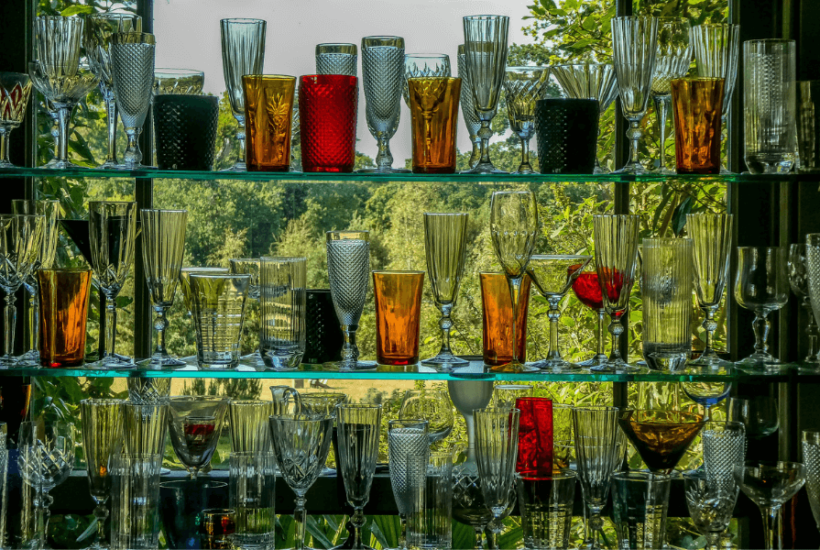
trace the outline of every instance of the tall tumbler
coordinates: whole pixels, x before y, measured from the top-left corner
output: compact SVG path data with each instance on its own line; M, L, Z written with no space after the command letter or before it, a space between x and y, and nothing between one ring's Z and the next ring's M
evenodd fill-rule
M799 154L799 163L798 170L802 173L820 173L820 105L816 105L820 97L820 79L811 81L797 81L797 97L796 101L797 115L797 138Z
M539 171L543 174L557 173L570 174L593 174L595 167L597 148L599 109L599 101L592 99L541 99L536 102L535 115L535 127L538 150Z
M720 159L721 141L722 109L725 79L708 77L675 79L671 83L675 136L676 169L678 174L719 174L721 165Z
M212 171L214 162L219 110L219 101L217 96L163 94L153 97L153 115L157 167L162 170L185 170Z
M431 452L426 471L426 481L423 492L423 496L419 495L417 508L408 516L408 541L415 541L415 547L422 549L448 550L452 548L452 538L453 456L452 452Z
M158 537L160 528L159 505L160 474L162 462L162 454L114 454L112 472L112 508L111 519L112 525L111 548L117 550L150 550L158 548Z
M747 41L743 43L744 62L744 158L749 171L753 174L790 172L795 163L797 154L796 131L796 46L793 40L764 39Z
M276 522L275 509L275 485L276 477L275 458L271 451L265 452L234 452L230 454L229 485L229 506L235 513L235 532L233 536L234 545L241 549L259 549L274 548L274 527ZM267 422L261 424L267 428Z
M635 471L614 473L612 477L613 518L617 535L618 549L623 550L660 550L665 547L666 525L668 502L672 476Z
M300 78L298 97L300 117L300 135L302 151L302 163L304 172L352 172L354 168L358 93L358 79L354 76L332 75L307 75Z
M550 399L538 397L518 397L515 403L515 408L519 409L518 453L516 466L515 470L519 475L533 477L551 476L553 469L553 404Z
M522 526L524 547L530 550L539 550L544 548L567 549L571 532L572 514L575 493L576 473L568 468L542 477L519 476L516 480L517 494Z
M357 45L348 43L323 43L316 45L315 50L316 75L343 75L357 77Z
M385 365L415 365L419 359L419 343L421 308L421 300L423 288L424 272L418 271L373 271L376 318L377 363Z
M459 103L462 82L460 78L448 77L407 78L410 101L412 137L412 168L414 173L454 173L456 166L456 139Z
M306 293L306 345L303 362L310 364L322 364L326 362L337 361L341 360L341 351L344 344L344 335L339 325L333 303L330 289L308 289Z
M39 338L40 364L46 367L65 367L82 365L84 360L87 329L87 319L91 282L91 270L87 268L57 268L53 269L40 269L37 273L41 301Z
M232 369L238 366L241 353L241 339L245 308L250 280L250 275L229 274L204 274L192 273L189 278L193 302L193 313L196 329L196 338L197 360L199 367L205 369Z
M512 347L510 335L512 334L512 307L508 281L504 273L479 273L482 302L483 324L482 340L483 360L485 365L492 366L498 366L508 364L512 359ZM517 356L521 362L526 362L526 351L527 319L529 300L524 300L519 309L516 321L516 336ZM521 296L530 296L531 278L526 274L522 277Z
M692 240L688 238L649 238L643 240L642 285L643 309L643 355L650 369L672 371L685 365L691 351L691 332L690 323L692 308L693 271L692 258Z
M242 79L244 94L246 148L246 163L248 171L281 172L289 171L290 166L292 113L295 93L296 78L291 76L277 75L244 75Z
M260 303L261 311L260 352L267 367L279 370L292 370L297 368L301 362L305 351L306 319L306 258L275 258L263 257L260 262Z

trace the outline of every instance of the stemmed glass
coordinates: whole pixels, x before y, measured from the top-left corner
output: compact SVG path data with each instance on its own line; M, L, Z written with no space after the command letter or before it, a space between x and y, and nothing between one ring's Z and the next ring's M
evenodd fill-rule
M35 548L44 548L48 530L49 510L54 499L49 494L53 488L63 483L69 476L73 468L75 456L75 441L73 425L62 420L48 423L27 421L20 424L18 445L19 451L18 464L24 481L36 491L34 524L36 531L35 536L36 544Z
M11 132L22 124L31 93L32 85L29 74L10 72L0 72L0 169L16 167L11 163L9 155L9 140Z
M802 433L802 458L806 474L806 488L810 504L815 521L820 530L820 432L815 432L804 430Z
M606 311L604 307L602 293L598 278L596 263L591 261L578 275L572 284L572 290L581 303L597 312L598 320L596 334L596 354L589 359L576 364L581 367L599 367L606 364L608 359L605 353L605 321Z
M429 454L428 433L428 421L419 419L389 420L388 427L388 462L391 484L401 523L401 530L399 540L399 549L407 549L407 516L417 510L417 494L424 487Z
M369 231L331 231L326 233L327 262L331 296L344 337L344 343L341 361L329 363L328 366L344 371L375 368L376 363L372 361L359 361L359 352L356 342L356 333L366 300L370 275L369 246Z
M789 282L792 293L801 299L801 304L807 313L808 321L805 331L808 337L808 352L803 362L815 367L820 366L820 358L818 358L817 337L817 326L812 307L809 289L809 282L807 250L807 244L792 244L789 248L789 253L787 265Z
M422 365L439 367L443 370L449 370L454 366L462 366L470 363L454 355L450 348L450 331L453 325L450 315L458 296L458 291L463 275L467 247L466 243L469 215L465 213L442 214L438 213L424 213L425 245L428 275L437 307L441 313L439 324L442 334L442 344L437 356L422 361Z
M113 90L116 103L128 140L128 144L123 156L125 164L117 167L129 170L152 168L151 166L142 164L143 156L138 143L138 138L142 131L153 98L154 70L156 43L154 35L140 32L115 33L111 37L111 57Z
M86 18L85 46L91 70L99 79L99 88L105 102L106 108L107 134L107 160L98 168L105 169L114 169L124 167L118 163L116 147L117 121L118 112L113 89L113 75L110 49L111 41L111 35L115 33L136 32L142 32L142 23L140 15L126 13L93 13Z
M634 215L597 215L593 217L594 229L595 253L596 268L604 306L611 319L609 331L612 336L612 349L609 359L605 364L593 366L591 371L636 370L636 367L625 362L620 353L618 340L624 329L622 318L627 309L634 280L634 274L638 250L639 217Z
M584 63L552 66L552 71L567 97L575 99L593 99L599 101L599 117L606 111L618 95L617 82L612 64L602 64ZM601 166L596 155L594 174L609 173L608 169ZM601 131L599 125L599 136Z
M295 494L294 520L296 524L294 550L305 549L305 532L307 517L305 506L306 502L305 495L318 477L326 460L331 445L333 420L330 416L296 415L273 416L269 418L273 448L282 478Z
M91 548L103 548L105 537L105 523L109 513L106 506L111 490L111 479L110 472L113 465L113 456L121 451L123 440L123 401L114 399L85 399L80 402L80 409L82 424L83 447L91 495L96 505L94 513L97 523L97 539Z
M368 128L371 134L378 141L378 150L375 169L363 169L358 171L365 173L388 173L409 172L405 169L392 169L393 157L388 144L399 126L402 88L407 86L404 76L404 38L395 36L372 36L363 38L361 47L362 57L362 78L366 103L366 116Z
M658 29L658 19L654 17L628 17L616 17L611 20L613 43L613 64L617 79L623 113L631 125L626 135L630 140L630 161L616 173L643 174L647 172L640 162L638 150L640 139L643 133L639 125L647 109L655 66Z
M424 389L420 390L406 390L399 412L399 420L425 420L428 424L427 430L428 442L431 446L435 442L445 439L451 433L454 423L454 417L449 397L443 390Z
M403 83L402 94L404 99L405 105L410 106L410 102L408 78L433 77L451 77L451 66L448 54L435 53L427 54L421 54L405 54L403 62Z
M490 229L494 250L507 278L510 289L513 312L512 319L517 319L521 294L521 283L534 250L536 234L539 228L538 211L535 195L532 191L524 190L522 191L497 191L493 193L491 201ZM521 372L524 367L517 356L517 346L512 345L512 361L503 367L507 372ZM511 323L511 342L516 342L515 323Z
M753 325L755 336L755 352L739 362L739 364L752 367L777 368L780 361L768 352L767 338L770 326L768 315L784 306L788 300L788 277L786 273L786 249L778 247L738 247L738 265L735 283L735 298L741 307L754 311L755 317Z
M721 483L717 480L711 479L702 471L693 470L683 473L685 496L688 510L696 529L707 539L705 550L719 550L721 546L721 536L728 527L731 521L739 490L737 486L733 481L729 484Z
M776 400L770 397L758 396L752 398L730 398L727 407L727 417L728 421L743 423L746 436L755 439L760 439L773 434L779 429L779 421Z
M520 138L522 154L521 162L514 174L531 174L535 172L529 162L529 143L535 132L535 111L536 101L544 97L549 81L550 67L532 67L524 66L522 67L507 67L505 73L504 87L508 117L511 129Z
M250 275L250 279L248 293L248 299L259 301L261 296L260 283L260 277L261 263L259 258L237 258L235 259L230 259L230 273L235 274L245 274ZM250 360L255 363L255 367L264 368L264 362L261 356L260 350L257 348L254 352L243 357L242 360Z
M215 450L222 430L228 402L227 398L212 396L174 396L169 399L168 419L172 444L177 456L189 472L191 480L195 481L199 471L209 463Z
M651 85L651 94L654 102L660 130L660 153L659 166L656 172L667 175L675 175L676 171L668 168L666 161L666 122L671 100L671 81L685 76L688 71L692 58L692 48L690 44L690 25L688 20L684 18L666 17L659 17L657 29L657 50L655 58L655 67Z
M266 21L258 19L235 18L220 20L222 50L223 72L232 112L239 125L236 136L239 144L239 153L237 163L223 171L246 171L245 156L245 114L244 95L241 76L248 75L261 74L263 69L266 31Z
M166 313L173 303L182 265L188 212L184 210L154 210L144 209L140 211L142 230L142 249L145 275L156 317L154 327L157 332L157 346L150 360L150 366L156 368L177 367L186 366L184 362L169 355L166 346L166 331L169 325Z
M478 135L481 140L481 158L477 165L464 173L480 174L506 173L494 167L489 157L489 140L492 135L490 124L496 113L496 108L505 74L509 21L509 17L496 15L477 15L463 17L465 55L467 68L471 82L475 109L481 124Z
M3 355L0 359L0 365L8 367L17 361L12 355L16 322L15 294L31 274L36 264L39 255L43 235L44 217L35 215L0 215L0 287L6 295L4 310L4 342Z
M137 206L135 202L117 202L91 201L89 205L89 225L92 267L99 285L99 289L105 297L107 316L105 339L105 353L94 366L98 368L127 368L135 366L130 357L117 355L115 350L117 317L116 299L123 287L134 260L134 248L137 214Z
M342 544L331 550L340 550L345 547L354 550L372 550L361 541L361 529L365 522L363 509L369 500L370 492L379 452L380 433L382 414L382 405L358 404L337 405L338 455L348 503L355 509L350 521L353 526L353 542L351 546Z
M773 550L782 548L782 533L780 527L780 512L782 505L791 500L803 486L806 480L805 466L801 463L778 461L776 462L758 462L736 465L734 471L734 477L744 494L757 504L763 517L766 549Z
M474 168L480 160L481 156L481 150L480 148L481 140L478 136L478 132L482 126L475 108L472 81L470 78L466 65L466 56L464 44L459 44L457 52L457 76L462 79L462 85L460 95L460 100L461 110L472 146L472 151L468 162L469 168Z
M562 358L558 344L558 324L561 313L558 306L576 279L590 262L593 257L578 255L532 255L527 272L542 295L549 302L550 338L550 346L546 359L527 365L542 370L552 370L557 372L563 369L573 368L576 366Z
M714 317L722 299L729 272L729 260L731 249L733 214L688 214L686 218L688 232L693 241L693 264L695 276L695 287L698 304L705 316L702 326L706 333L705 348L699 358L688 363L692 366L716 369L727 366L727 362L720 359L713 349L713 339L717 324Z

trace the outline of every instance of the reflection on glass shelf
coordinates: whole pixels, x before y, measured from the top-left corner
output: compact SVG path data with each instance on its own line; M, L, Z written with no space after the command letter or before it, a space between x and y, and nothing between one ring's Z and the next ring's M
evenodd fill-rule
M231 370L204 370L197 367L193 357L185 357L186 366L175 370L154 370L147 368L147 361L142 363L146 368L118 369L76 368L54 369L25 367L0 370L0 376L80 377L201 378L247 379L337 379L360 380L427 380L436 381L459 380L611 382L727 382L753 380L771 382L782 382L794 376L804 380L816 377L820 380L820 370L803 363L785 364L776 369L763 370L740 367L731 367L722 372L690 369L683 372L663 372L642 368L636 372L590 372L588 368L561 372L533 371L517 373L503 372L503 369L486 366L474 357L465 357L471 361L464 367L454 368L450 373L438 372L433 368L420 365L402 366L390 366L380 365L373 369L365 369L353 372L343 372L321 365L303 364L294 370L259 370L252 360L242 360L238 368Z

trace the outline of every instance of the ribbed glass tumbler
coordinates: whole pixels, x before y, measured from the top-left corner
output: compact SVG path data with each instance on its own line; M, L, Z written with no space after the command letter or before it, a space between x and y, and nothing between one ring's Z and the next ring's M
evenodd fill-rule
M260 352L266 367L281 370L293 370L301 363L305 350L306 326L306 258L271 258L263 257L261 261L260 282L261 318L260 343Z
M307 75L300 78L298 97L300 117L300 135L302 151L303 172L352 172L354 168L358 94L358 79L354 76L332 75Z

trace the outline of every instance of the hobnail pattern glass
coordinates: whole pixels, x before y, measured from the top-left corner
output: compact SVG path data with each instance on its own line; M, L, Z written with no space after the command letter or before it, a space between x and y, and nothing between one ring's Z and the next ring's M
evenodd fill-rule
M362 170L362 172L382 173L403 172L392 168L393 158L389 146L389 141L396 132L399 125L401 110L401 96L404 83L404 38L392 36L374 36L362 38L362 78L366 103L366 119L370 133L377 140L379 149L376 159L376 168L371 170Z

